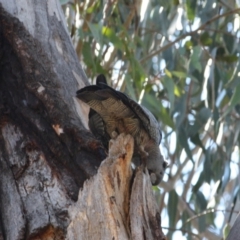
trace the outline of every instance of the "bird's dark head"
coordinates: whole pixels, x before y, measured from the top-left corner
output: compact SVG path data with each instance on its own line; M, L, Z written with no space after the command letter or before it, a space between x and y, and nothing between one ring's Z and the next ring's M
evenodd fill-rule
M154 170L148 169L149 171L150 179L153 186L156 186L157 185L162 181L165 169L167 168L168 164L166 161L163 161L163 163L162 170L157 170L157 172L155 168Z
M151 178L152 185L158 185L162 180L165 170L168 165L168 164L164 159L157 144L151 146L151 149L149 149L148 154L149 154L146 161L146 165L148 169L150 176L150 180Z

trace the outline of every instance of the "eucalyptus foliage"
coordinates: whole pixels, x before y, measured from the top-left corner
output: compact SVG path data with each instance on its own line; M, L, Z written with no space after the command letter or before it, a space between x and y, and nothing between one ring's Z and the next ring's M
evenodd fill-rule
M77 0L73 1L61 0L71 36L78 55L88 77L91 81L100 73L104 73L108 77L110 85L125 92L131 97L147 107L160 121L164 135L162 148L169 165L164 178L164 183L154 190L162 211L162 226L169 239L220 239L224 230L229 229L228 223L234 219L235 204L239 201L239 183L240 77L239 55L240 51L240 0L221 1L207 0L145 0L125 0L107 1L93 0L83 1Z

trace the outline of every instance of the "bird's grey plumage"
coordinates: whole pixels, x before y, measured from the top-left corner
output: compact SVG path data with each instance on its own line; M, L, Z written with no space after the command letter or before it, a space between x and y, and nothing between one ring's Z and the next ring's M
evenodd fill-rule
M89 126L94 135L103 142L104 146L108 149L108 142L113 137L113 133L125 133L130 134L133 136L135 144L133 158L140 158L145 161L147 167L150 173L151 180L153 185L157 185L161 181L166 165L159 148L162 136L158 122L152 114L152 113L128 97L123 93L115 90L107 85L105 77L102 75L97 76L97 84L85 87L77 91L77 97L90 106L89 121Z

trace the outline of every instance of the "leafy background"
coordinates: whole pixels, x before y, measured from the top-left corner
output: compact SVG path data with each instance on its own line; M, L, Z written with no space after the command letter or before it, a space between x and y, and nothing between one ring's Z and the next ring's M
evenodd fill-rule
M240 76L239 56L240 48L240 0L195 0L143 0L97 0L79 1L60 0L66 19L69 31L76 51L87 75L92 82L99 73L104 73L108 78L110 85L117 89L125 92L131 97L148 108L160 122L164 136L161 147L166 158L169 162L169 167L166 172L163 183L153 189L162 212L162 228L169 239L224 239L239 209L239 184Z

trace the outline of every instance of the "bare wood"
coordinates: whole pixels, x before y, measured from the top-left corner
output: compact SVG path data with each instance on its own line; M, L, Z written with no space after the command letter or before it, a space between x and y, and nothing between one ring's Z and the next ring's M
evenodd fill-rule
M165 238L161 228L161 219L160 215L159 208L156 203L152 190L151 181L147 169L145 169L146 173L145 174L141 166L137 171L131 191L130 210L130 220L132 239L135 240L142 240L149 239L160 240L164 240Z
M131 176L131 160L133 149L133 139L129 135L125 137L121 134L116 140L111 142L109 157L103 162L98 171L98 174L84 184L84 189L80 191L78 201L75 206L71 210L72 213L76 213L71 222L68 229L67 239L71 240L78 239L129 239L129 229L127 229L128 223L128 206Z
M151 189L151 185L149 175L143 173L142 169L139 169L131 184L132 180L131 161L133 150L133 138L129 135L120 134L116 140L111 140L109 153L109 157L103 162L98 171L98 174L84 184L84 188L79 194L78 202L71 208L72 220L68 228L67 239L71 240L78 239L120 239L118 240L134 239L138 240L145 239L151 240L161 239L165 239L161 230L160 221L160 215Z

